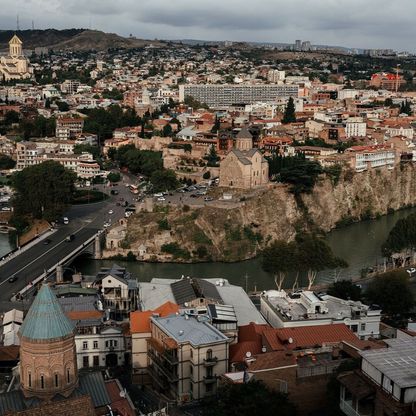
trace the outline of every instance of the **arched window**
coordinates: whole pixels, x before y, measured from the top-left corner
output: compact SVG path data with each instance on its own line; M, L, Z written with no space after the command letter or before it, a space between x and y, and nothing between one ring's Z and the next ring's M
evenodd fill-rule
M31 372L28 372L28 387L30 388L32 387L32 383Z
M44 377L43 375L40 376L40 380L41 388L43 389L45 388Z
M212 359L212 351L210 348L208 351L207 349L206 355L206 359Z
M59 385L59 383L58 374L55 374L55 387L58 387Z
M67 369L67 383L70 383L70 371L71 370Z

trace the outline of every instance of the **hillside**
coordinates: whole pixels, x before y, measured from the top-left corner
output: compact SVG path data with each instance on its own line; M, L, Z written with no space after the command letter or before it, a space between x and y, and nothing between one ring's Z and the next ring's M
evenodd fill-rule
M254 257L269 242L275 239L290 240L294 238L297 229L307 229L312 225L327 232L337 226L386 214L404 207L416 205L416 167L412 165L398 166L395 170L380 169L356 174L346 173L335 186L328 177L322 176L312 193L303 197L303 207L300 208L294 197L283 184L276 184L226 209L212 206L197 209L170 207L156 207L152 213L142 212L130 217L127 235L119 254L125 254L130 250L136 253L141 243L147 247L148 260L167 261L236 261ZM169 250L172 254L166 254L166 243Z
M159 41L154 41L129 38L125 38L115 34L83 29L67 29L63 30L49 29L44 30L24 30L15 32L10 30L4 31L0 31L0 50L8 50L8 42L15 33L17 34L24 44L24 49L29 50L38 47L47 47L54 50L86 51L91 50L104 51L110 48L124 48L128 49L135 48L139 48L147 45L160 46L164 44Z

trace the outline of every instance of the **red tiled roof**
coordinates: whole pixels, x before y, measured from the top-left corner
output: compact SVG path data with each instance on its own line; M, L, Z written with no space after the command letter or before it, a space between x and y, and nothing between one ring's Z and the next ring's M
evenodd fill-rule
M122 392L119 384L114 380L106 382L106 389L110 397L111 403L111 410L118 412L119 415L124 416L135 416L136 414L126 397L123 397Z
M354 342L358 339L353 332L344 324L330 324L326 325L307 326L292 328L282 328L276 329L276 335L282 343L287 343L287 346L292 349L297 348L309 348L320 345L339 343L342 341L350 341ZM292 343L288 343L291 338Z
M255 371L276 368L285 366L296 365L296 360L295 356L289 353L282 351L274 351L267 353L261 354L255 357L255 361L249 363L248 367L248 371Z
M179 307L177 304L167 301L153 311L152 310L146 311L135 311L130 313L130 333L151 333L150 324L150 318L153 314L157 314L162 317L164 317L175 313L179 311Z

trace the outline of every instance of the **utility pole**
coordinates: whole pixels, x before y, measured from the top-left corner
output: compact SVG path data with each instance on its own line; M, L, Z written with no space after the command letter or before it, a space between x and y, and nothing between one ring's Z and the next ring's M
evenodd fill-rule
M16 27L17 31L20 31L19 16L20 15L17 15L16 22Z
M245 275L245 290L247 294L248 292L248 277L249 279L247 272Z
M399 84L399 70L400 64L397 64L396 69L396 79L395 88L395 92L397 95Z

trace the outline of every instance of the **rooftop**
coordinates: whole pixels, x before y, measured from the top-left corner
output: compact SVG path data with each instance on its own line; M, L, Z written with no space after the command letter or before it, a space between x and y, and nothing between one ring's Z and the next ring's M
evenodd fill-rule
M189 343L195 346L227 342L229 339L213 326L201 317L192 316L185 314L173 315L163 318L164 317L152 317L151 321L165 333L179 344L185 343Z
M400 339L393 339L385 340L389 347L390 348L384 349L361 351L360 354L365 362L366 361L382 373L395 384L397 384L400 388L415 387L416 385L416 338ZM362 367L364 372L364 367Z

